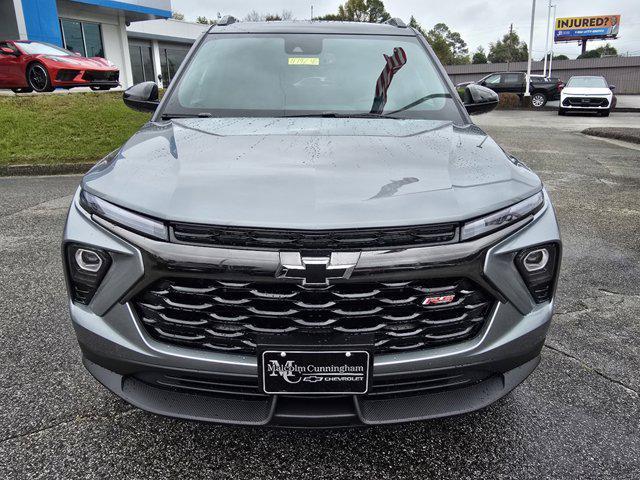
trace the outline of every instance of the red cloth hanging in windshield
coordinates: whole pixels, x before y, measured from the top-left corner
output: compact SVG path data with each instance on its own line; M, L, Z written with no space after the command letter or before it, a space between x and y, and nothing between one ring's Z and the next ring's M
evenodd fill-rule
M387 93L394 76L407 62L407 57L404 49L400 47L395 47L391 57L383 53L386 63L376 83L374 100L371 111L370 113L381 114L387 102Z

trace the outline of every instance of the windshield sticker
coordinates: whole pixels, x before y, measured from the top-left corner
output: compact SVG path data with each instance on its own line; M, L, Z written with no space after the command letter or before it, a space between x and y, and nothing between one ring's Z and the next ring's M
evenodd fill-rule
M317 57L288 57L288 65L305 65L318 66L320 63L320 59Z

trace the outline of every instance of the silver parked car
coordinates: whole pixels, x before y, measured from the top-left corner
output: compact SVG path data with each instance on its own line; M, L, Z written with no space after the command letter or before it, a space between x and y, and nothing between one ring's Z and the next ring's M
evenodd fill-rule
M125 102L135 109L154 111L152 119L124 145L97 164L83 179L69 211L62 247L70 300L70 312L87 370L107 388L133 405L163 415L222 423L313 427L396 423L458 414L482 408L506 395L536 368L552 315L561 254L560 235L551 201L538 176L502 149L468 117L495 108L497 94L479 85L467 85L459 96L424 37L397 19L384 24L321 22L238 23L227 17L198 40L160 103L156 84L144 82L125 91Z

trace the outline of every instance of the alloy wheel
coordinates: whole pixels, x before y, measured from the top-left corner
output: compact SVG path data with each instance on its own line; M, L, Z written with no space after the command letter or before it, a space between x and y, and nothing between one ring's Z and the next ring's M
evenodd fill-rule
M545 97L539 94L537 94L532 97L532 105L537 108L544 106L545 102Z
M47 86L48 82L48 75L45 69L40 65L35 65L30 68L29 74L29 82L31 87L35 90L40 92L45 90Z

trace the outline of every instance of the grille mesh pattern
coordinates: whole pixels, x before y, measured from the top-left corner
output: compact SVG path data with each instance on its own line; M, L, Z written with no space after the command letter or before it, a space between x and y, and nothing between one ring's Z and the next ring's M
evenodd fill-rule
M307 289L292 283L258 282L245 283L181 278L159 280L135 298L134 305L148 333L158 341L203 349L255 354L257 343L266 335L286 344L301 336L312 336L314 343L328 341L336 335L353 336L364 334L373 338L376 353L396 352L464 341L476 335L484 323L493 302L490 296L467 279L434 279L387 283L362 283L349 281L332 285L324 289ZM423 305L425 297L455 295L454 299L448 304Z
M173 233L177 241L185 243L252 248L284 249L295 247L296 250L315 249L338 251L347 249L352 250L375 249L387 247L396 247L443 243L455 241L457 230L457 223L435 225L385 228L330 230L288 230L209 226L178 224L173 225Z

